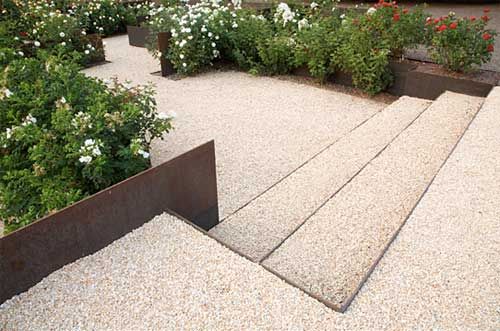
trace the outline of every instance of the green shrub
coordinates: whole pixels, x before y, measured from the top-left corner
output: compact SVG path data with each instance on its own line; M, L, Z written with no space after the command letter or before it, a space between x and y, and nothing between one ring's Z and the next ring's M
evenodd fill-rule
M127 10L124 4L116 0L93 0L89 1L85 0L74 5L72 9L80 24L80 27L88 33L98 33L107 36L126 31L127 22L133 21L132 12Z
M485 28L489 19L487 11L482 18L478 19L474 17L459 18L451 12L450 15L436 19L429 18L428 25L431 35L429 46L432 59L437 63L452 71L463 72L469 72L490 60L494 49L494 43L496 32Z
M229 31L226 36L227 40L227 48L222 52L227 58L237 63L238 66L246 70L256 69L261 62L258 47L263 41L271 37L273 32L271 23L261 15L257 16L250 11L238 11L238 27Z
M0 217L5 223L6 232L12 231L135 174L149 167L149 144L152 139L160 137L171 129L170 118L158 118L151 87L129 87L113 82L106 83L80 73L78 65L62 61L54 57L13 60L0 75Z
M339 31L340 46L332 56L334 61L338 61L341 69L352 74L353 85L365 91L370 94L375 94L380 92L387 88L392 82L392 75L389 68L389 59L390 49L387 40L373 38L371 31L360 25L359 18L345 18Z
M328 75L334 72L338 66L338 60L333 56L339 47L339 42L338 33L340 22L337 16L329 16L327 17L322 17L311 25L302 23L304 26L297 34L297 42L298 46L295 55L295 62L297 67L306 64L312 76L322 81L326 79Z
M296 67L295 62L295 55L294 55L296 44L295 40L293 38L286 35L277 35L279 36L272 37L259 42L258 49L261 62L261 67L260 72L271 75L278 74L284 74L288 73Z

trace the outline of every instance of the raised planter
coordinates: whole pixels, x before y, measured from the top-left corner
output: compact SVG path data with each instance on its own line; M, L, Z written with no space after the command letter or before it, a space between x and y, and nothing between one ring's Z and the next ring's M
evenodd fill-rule
M129 40L129 45L137 47L145 47L149 37L151 35L151 31L149 28L141 26L141 23L146 22L147 18L143 16L140 16L136 18L137 25L127 25L127 32Z
M57 212L41 219L0 239L0 303L27 290L52 272L71 262L100 250L112 242L144 224L155 216L164 212L178 214L207 231L219 222L218 210L214 142L212 141L171 160L143 172Z
M129 26L131 25L127 26L127 32L129 41L129 45L137 47L142 47L142 48L146 47L146 44L151 34L151 30L149 28L140 26Z
M396 96L402 96L404 95L426 99L434 100L446 91L450 91L475 96L486 97L492 89L500 84L500 73L491 71L480 70L474 73L468 74L463 74L446 71L438 65L431 63L415 61L396 61L392 60L389 65L394 77L394 83L385 91ZM348 73L339 71L328 78L328 81L337 84L352 87L353 85L352 76ZM302 67L295 70L294 74L306 77L310 77L307 68Z
M491 71L480 70L470 74L461 74L447 71L438 65L432 63L420 62L416 68L408 73L404 90L404 94L409 96L430 99L436 99L440 95L446 91L450 91L475 96L486 97L493 88L499 84L500 80L500 73Z

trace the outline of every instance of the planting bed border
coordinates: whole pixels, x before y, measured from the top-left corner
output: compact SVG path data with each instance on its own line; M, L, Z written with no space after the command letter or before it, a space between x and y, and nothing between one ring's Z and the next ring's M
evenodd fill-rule
M80 258L94 253L147 222L157 215L166 212L180 215L206 231L219 223L214 141L211 141L162 164L144 171L128 179L95 194L55 213L45 217L25 227L0 238L0 303L27 290L52 272Z
M137 47L145 48L148 39L151 34L151 33L150 29L146 27L138 26L127 25L127 36L128 34L129 45Z
M469 74L462 74L447 71L440 66L436 64L428 62L409 60L398 61L394 60L390 60L389 65L394 77L394 83L385 91L396 96L401 96L405 95L424 99L435 100L444 92L449 91L473 96L486 97L493 88L500 85L500 72L482 70ZM337 72L326 79L331 83L353 87L352 77L349 73ZM158 34L158 49L162 54L166 54L168 50L170 39L170 33L163 32ZM166 77L175 74L172 63L162 56L160 61L161 67L161 76ZM307 67L303 66L294 70L292 74L308 78L312 78Z

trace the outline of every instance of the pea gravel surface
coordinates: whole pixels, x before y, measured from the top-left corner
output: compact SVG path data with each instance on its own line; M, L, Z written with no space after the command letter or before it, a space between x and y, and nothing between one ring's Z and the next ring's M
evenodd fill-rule
M430 102L416 98L403 97L379 113L328 148L284 180L276 185L210 231L210 233L255 261L260 261L284 240L338 190L344 185L372 159L380 152L429 106Z
M424 192L483 103L483 98L473 97L447 92L440 97L414 122L348 184L309 219L305 224L266 259L263 264L336 307L346 307L364 279L402 225Z
M263 192L319 152L345 135L357 126L384 108L386 104L315 87L267 77L255 77L245 73L231 71L219 72L215 71L176 80L150 75L159 69L159 63L151 57L145 49L129 46L126 35L106 39L106 56L110 63L85 70L87 74L106 79L115 76L122 81L129 80L134 84L144 84L150 81L156 85L158 109L161 113L176 114L174 121L175 130L166 135L166 140L154 142L151 161L156 164L170 159L210 140L215 139L220 213L223 219Z

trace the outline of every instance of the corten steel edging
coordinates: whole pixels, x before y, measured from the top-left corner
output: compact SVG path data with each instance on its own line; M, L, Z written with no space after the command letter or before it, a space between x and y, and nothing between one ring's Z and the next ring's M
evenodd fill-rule
M146 44L151 34L151 32L149 28L145 27L128 25L127 27L127 31L129 43L129 45L137 47L142 47L142 48L146 47Z
M71 262L102 249L110 243L142 225L157 215L170 210L191 221L206 231L218 223L218 210L214 142L212 141L203 145L158 166L147 170L64 209L54 214L41 219L0 239L0 303L27 290L52 272Z
M170 32L161 32L159 33L158 34L158 49L160 53L161 76L165 77L171 75L175 73L175 71L171 62L166 58L166 53L167 55L171 36Z

